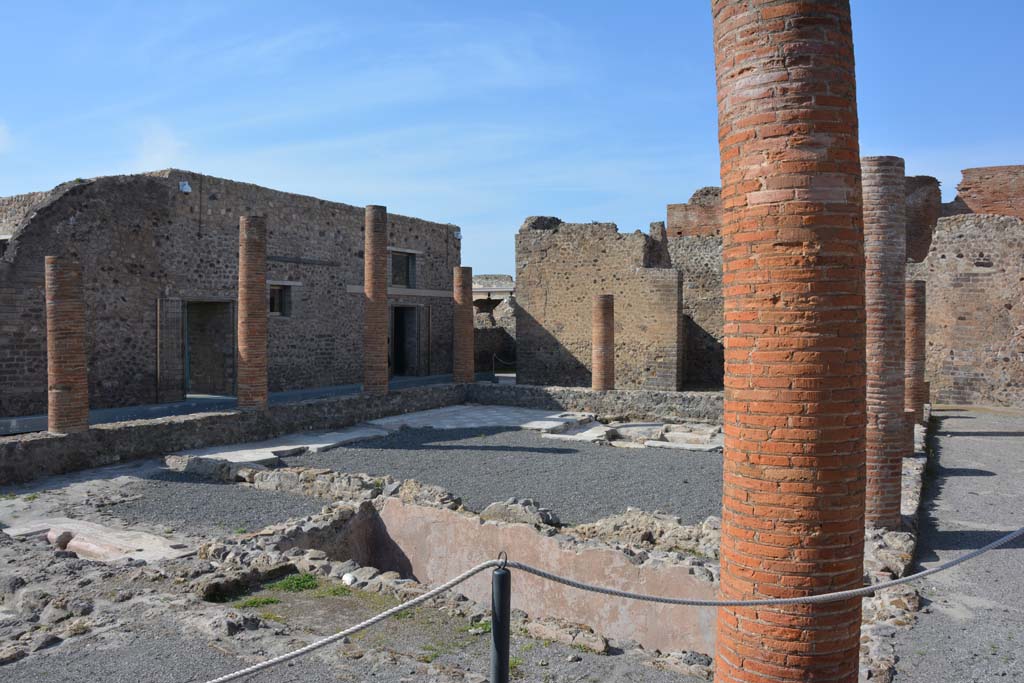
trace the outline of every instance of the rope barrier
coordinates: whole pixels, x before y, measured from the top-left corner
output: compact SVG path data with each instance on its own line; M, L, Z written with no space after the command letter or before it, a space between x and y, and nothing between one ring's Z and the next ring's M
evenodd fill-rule
M581 590L634 600L665 604L702 607L745 607L824 603L872 595L877 591L918 580L949 569L1024 536L1024 526L978 549L937 566L908 576L856 589L802 597L743 600L706 600L662 597L596 586L557 575L529 565L507 559L503 552L498 559L483 562L439 586L425 593L344 630L288 653L211 680L205 683L223 683L256 673L275 665L301 656L363 630L449 590L488 568L514 568L547 580Z

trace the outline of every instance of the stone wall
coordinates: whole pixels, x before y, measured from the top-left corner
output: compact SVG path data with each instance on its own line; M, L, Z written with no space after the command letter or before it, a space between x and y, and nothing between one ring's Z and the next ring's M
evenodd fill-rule
M0 485L29 481L37 478L146 457L162 455L179 450L224 444L258 441L300 431L335 429L386 416L459 404L465 400L466 386L446 384L404 389L383 396L351 395L321 400L275 405L264 412L235 411L198 414L97 425L86 431L60 435L43 432L21 435L0 437Z
M516 305L515 298L511 296L503 300L483 299L474 299L474 330L475 368L477 372L507 372L514 371L516 364Z
M271 391L361 382L362 374L363 208L177 170L151 174L102 178L65 184L48 193L6 199L6 223L18 226L0 263L0 416L42 412L45 408L45 331L43 309L43 258L47 255L74 255L82 264L89 335L89 378L92 407L140 404L180 397L180 391L161 391L158 386L157 347L170 359L183 340L158 339L158 307L173 312L189 301L234 301L237 289L239 214L266 214L268 227L268 280L291 282L291 314L269 320L269 383ZM388 224L390 246L417 251L416 289L390 295L391 303L419 307L422 334L431 338L423 347L422 374L451 372L451 299L453 266L460 264L460 243L456 227L390 214ZM180 183L188 183L192 192L181 192Z
M973 213L1006 215L1024 218L1024 165L971 168L963 170L962 180L957 187L959 200Z
M685 329L681 312L680 274L670 266L664 233L649 236L640 232L620 233L612 223L568 224L556 218L528 218L516 237L516 278L518 362L517 377L520 383L565 386L587 386L591 380L591 298L596 294L612 294L615 298L616 384L619 388L676 389L681 386L685 363Z
M966 214L940 218L928 256L923 263L908 265L908 277L927 281L927 378L931 384L931 400L936 403L994 405L1024 407L1024 220L1007 216Z
M466 398L467 403L515 406L561 411L594 413L599 419L615 421L641 421L676 422L692 420L718 423L722 421L723 397L722 391L678 391L618 390L598 392L585 388L476 383L468 387Z
M906 194L905 211L906 221L906 239L907 259L919 263L927 256L931 243L933 231L942 210L940 183L936 178L928 176L909 176L905 178Z
M720 195L720 187L705 187L696 191L691 197L689 203L679 204L668 204L667 209L667 233L669 237L721 236L722 209Z
M685 235L668 239L668 248L672 264L681 273L683 309L686 319L686 353L685 386L692 388L699 387L721 387L723 383L724 358L723 353L722 243L720 235Z

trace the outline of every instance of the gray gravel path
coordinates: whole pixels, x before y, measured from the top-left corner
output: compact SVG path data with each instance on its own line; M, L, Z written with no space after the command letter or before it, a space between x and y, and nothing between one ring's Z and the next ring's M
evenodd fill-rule
M171 472L161 472L130 485L129 493L141 494L141 498L120 503L107 508L108 513L130 524L159 524L184 533L221 535L241 530L252 531L295 517L305 516L319 511L323 506L323 501L303 496L279 492L255 490L240 486L198 481L189 476Z
M218 650L202 639L186 637L172 624L151 617L134 625L132 630L109 636L87 636L70 640L59 647L42 651L0 669L4 683L82 683L91 682L116 683L196 683L234 671L252 663ZM253 683L260 681L286 683L337 683L339 677L324 663L310 657L280 667L262 677L251 677Z
M922 582L919 586L927 609L913 628L897 633L897 683L1024 681L1024 541L1020 540ZM1024 525L1024 508L1021 504L1021 488L1024 483L1024 414L1010 415L981 410L936 412L940 425L933 443L938 455L927 480L918 554L920 568L928 568L984 545Z
M336 470L411 479L444 487L461 498L468 509L480 511L490 503L514 497L532 499L556 512L565 524L578 524L621 512L630 506L650 511L659 510L680 516L684 523L698 523L710 515L720 515L722 469L721 454L655 449L626 449L587 443L546 439L531 431L494 428L460 430L408 429L391 435L318 454L286 458L287 465L329 467Z

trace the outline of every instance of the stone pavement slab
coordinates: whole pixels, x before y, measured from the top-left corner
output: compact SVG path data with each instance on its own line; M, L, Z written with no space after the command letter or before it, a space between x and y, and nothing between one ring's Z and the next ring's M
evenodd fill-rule
M3 532L14 538L39 535L46 535L52 543L66 533L59 545L83 558L104 561L112 561L128 558L152 562L160 560L187 556L196 550L184 543L145 532L125 529L117 529L91 522L63 517L37 519L23 524L4 528Z
M510 427L547 432L562 431L570 426L580 424L593 419L593 415L582 413L571 413L515 407L465 404L393 416L370 421L370 425L393 431L405 428L464 429L490 427Z

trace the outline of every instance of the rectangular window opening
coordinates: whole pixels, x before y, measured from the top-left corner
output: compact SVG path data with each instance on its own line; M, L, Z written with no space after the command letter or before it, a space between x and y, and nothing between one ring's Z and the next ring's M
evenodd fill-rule
M268 312L270 316L283 317L290 317L292 309L292 298L291 293L292 287L287 285L268 285Z
M391 272L390 283L392 287L411 288L415 288L415 254L397 251L391 251Z

